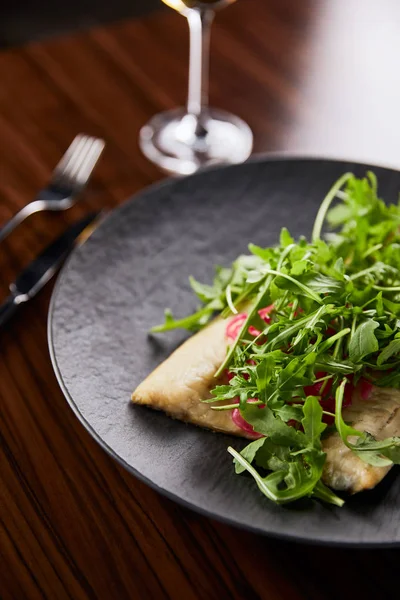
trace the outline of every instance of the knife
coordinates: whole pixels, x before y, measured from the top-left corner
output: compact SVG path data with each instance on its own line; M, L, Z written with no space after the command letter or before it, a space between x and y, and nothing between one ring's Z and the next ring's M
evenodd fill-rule
M14 314L20 305L25 303L36 295L55 274L62 263L78 241L80 237L86 239L86 229L91 235L95 220L99 217L100 213L96 212L88 215L68 228L60 237L53 242L35 259L22 271L16 279L9 287L11 293L0 307L0 326L7 322Z

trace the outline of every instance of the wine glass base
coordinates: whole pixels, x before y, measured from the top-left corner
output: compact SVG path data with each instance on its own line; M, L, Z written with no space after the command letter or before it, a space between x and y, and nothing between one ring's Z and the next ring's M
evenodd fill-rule
M238 117L224 111L210 108L202 117L200 127L195 116L188 114L183 107L155 115L141 130L139 141L141 149L145 156L160 167L164 171L170 174L189 175L209 165L242 163L251 155L253 144L253 135L248 125Z

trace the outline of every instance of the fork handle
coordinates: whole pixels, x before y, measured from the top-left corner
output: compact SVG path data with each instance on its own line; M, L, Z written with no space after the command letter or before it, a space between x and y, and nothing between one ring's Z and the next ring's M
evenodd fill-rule
M71 190L54 184L41 190L33 201L28 204L12 217L4 226L0 228L0 243L20 224L28 217L35 213L47 210L54 211L64 210L70 207L74 203L74 199L80 191L76 189L74 195L71 194Z
M34 213L42 210L43 204L40 200L34 201L25 206L8 221L6 222L4 226L0 228L0 242L4 240L13 230L29 216Z

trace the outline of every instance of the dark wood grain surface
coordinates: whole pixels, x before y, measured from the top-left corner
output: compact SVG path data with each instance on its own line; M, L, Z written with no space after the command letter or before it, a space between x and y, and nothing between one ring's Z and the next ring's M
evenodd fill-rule
M396 597L398 550L362 551L308 547L261 538L206 519L163 498L125 472L99 448L73 416L58 387L48 356L46 322L51 284L1 332L0 363L0 595L1 599L141 599L154 598L217 599L232 598L280 600ZM83 201L66 213L35 215L4 243L0 251L1 295L6 297L8 284L20 269L69 224L89 210L117 206L131 194L162 177L159 171L140 155L137 142L139 128L154 112L183 103L186 89L187 37L185 21L170 11L4 52L0 56L0 223L11 216L41 188L74 135L81 131L103 137L108 145ZM284 150L339 156L399 166L399 111L400 88L397 58L400 54L398 30L400 8L395 0L378 3L371 0L243 0L218 16L213 37L211 83L212 103L243 116L254 129L257 151Z

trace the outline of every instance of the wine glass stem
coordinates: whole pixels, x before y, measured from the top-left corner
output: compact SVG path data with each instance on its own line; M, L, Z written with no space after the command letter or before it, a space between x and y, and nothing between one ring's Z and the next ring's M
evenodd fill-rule
M189 85L188 90L187 113L199 118L208 104L209 62L210 35L211 27L214 16L214 11L207 9L190 9L186 15L188 20L190 35Z

